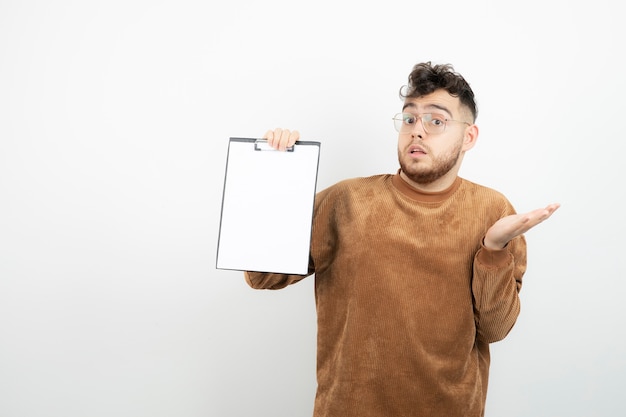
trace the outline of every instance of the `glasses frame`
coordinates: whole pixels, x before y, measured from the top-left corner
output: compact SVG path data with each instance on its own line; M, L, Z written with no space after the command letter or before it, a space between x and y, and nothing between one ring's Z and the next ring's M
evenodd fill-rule
M425 132L429 134L435 135L444 133L446 129L448 122L453 122L466 124L467 126L471 126L471 124L465 121L444 118L443 120L444 124L443 129L439 132L429 132L427 125L424 121L424 117L429 116L431 117L428 121L432 120L433 113L416 114L405 112L400 112L395 115L392 119L394 122L394 128L400 133L410 133L414 130L417 123L413 126L410 132L402 132L402 130L398 128L396 122L402 123L401 127L402 126L411 126L409 125L405 125L404 120L404 115L409 115L419 119Z

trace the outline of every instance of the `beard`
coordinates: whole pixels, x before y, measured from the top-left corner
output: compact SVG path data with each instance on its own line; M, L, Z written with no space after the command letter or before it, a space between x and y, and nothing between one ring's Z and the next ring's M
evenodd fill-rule
M418 184L429 184L439 179L448 173L457 163L461 156L462 144L460 143L449 152L432 159L432 165L430 168L422 166L423 162L411 160L406 161L403 154L399 149L398 156L401 169L408 178ZM431 155L430 151L428 154Z

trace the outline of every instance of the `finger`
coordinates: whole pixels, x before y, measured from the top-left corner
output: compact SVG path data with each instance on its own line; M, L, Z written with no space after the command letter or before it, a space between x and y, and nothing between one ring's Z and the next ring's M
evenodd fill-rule
M523 216L523 220L522 229L522 233L526 232L535 226L541 223L549 218L560 205L558 204L552 204L544 208L537 209L527 213Z
M268 145L276 149L278 146L282 132L282 128L277 128L272 131L268 131L268 139Z
M545 220L549 218L560 206L560 204L556 203L547 206L543 209L539 209L534 211L536 212L540 222Z
M556 211L560 206L560 204L558 203L554 203L549 205L545 208L550 212L550 215Z
M278 147L279 150L282 151L286 150L286 149L288 145L291 133L290 130L286 129L281 131Z
M287 147L291 147L295 145L296 141L298 141L298 140L300 136L299 132L297 130L293 130L289 136L289 141L288 139Z
M543 209L537 209L527 213L523 217L523 223L524 223L523 227L527 229L527 230L533 227L549 217L549 210Z

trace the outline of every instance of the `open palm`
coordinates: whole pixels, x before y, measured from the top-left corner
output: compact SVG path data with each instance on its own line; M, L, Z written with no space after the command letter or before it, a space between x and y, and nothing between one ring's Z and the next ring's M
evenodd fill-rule
M505 247L509 241L518 236L525 233L533 227L547 219L560 207L560 203L551 204L544 208L537 209L523 214L515 214L504 217L497 221L486 233L484 243L485 247L492 249L501 249Z

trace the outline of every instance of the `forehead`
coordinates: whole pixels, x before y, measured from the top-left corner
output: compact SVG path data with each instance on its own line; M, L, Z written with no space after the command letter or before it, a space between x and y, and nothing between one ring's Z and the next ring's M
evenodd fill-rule
M435 92L415 98L406 98L404 103L403 110L409 110L417 112L441 112L446 113L450 116L454 117L460 115L461 111L459 98L451 95L446 90L436 90Z

